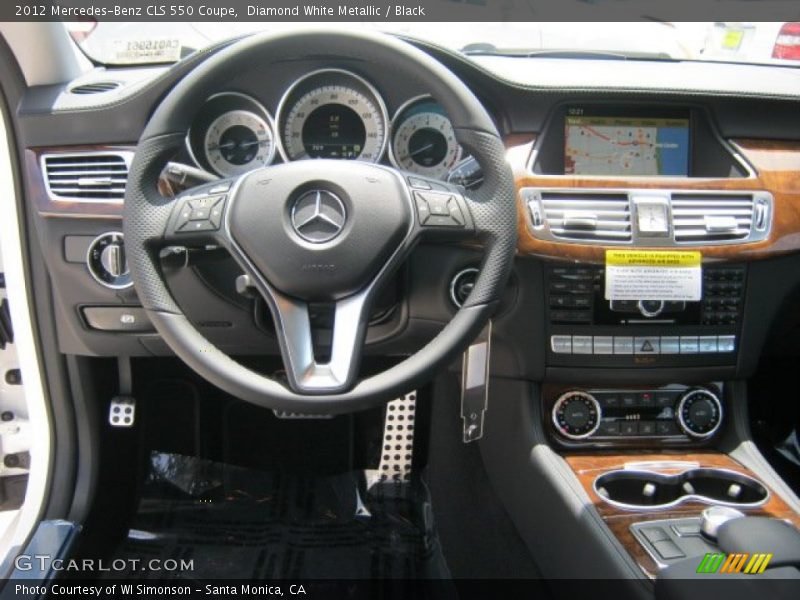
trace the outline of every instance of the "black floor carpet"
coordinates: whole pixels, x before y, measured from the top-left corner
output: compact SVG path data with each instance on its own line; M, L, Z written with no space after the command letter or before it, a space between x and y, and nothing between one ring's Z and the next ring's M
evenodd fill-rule
M359 491L357 473L323 477L306 477L266 472L170 454L152 454L150 474L147 479L134 523L114 558L140 559L145 566L150 559L192 560L193 570L171 572L143 570L115 573L115 577L151 579L387 579L445 578L449 576L433 526L427 490L421 482L412 482L402 498Z

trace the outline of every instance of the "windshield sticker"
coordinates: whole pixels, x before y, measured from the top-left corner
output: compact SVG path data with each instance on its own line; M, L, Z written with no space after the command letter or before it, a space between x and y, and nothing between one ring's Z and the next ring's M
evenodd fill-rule
M115 40L111 62L118 64L127 64L175 62L181 58L181 43L179 39L147 38L132 40Z

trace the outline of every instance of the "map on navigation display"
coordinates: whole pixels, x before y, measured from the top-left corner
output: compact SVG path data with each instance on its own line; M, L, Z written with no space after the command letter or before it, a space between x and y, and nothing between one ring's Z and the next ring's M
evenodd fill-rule
M679 118L639 118L596 116L578 116L568 115L565 121L565 142L564 173L582 175L671 175L686 176L688 172L689 144L689 120Z

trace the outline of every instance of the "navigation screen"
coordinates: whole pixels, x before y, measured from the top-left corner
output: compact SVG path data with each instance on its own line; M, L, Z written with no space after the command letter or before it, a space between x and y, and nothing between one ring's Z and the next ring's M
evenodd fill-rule
M689 118L636 118L607 116L567 115L565 119L565 142L564 173L580 175L621 175L642 176L665 175L687 176L689 159Z

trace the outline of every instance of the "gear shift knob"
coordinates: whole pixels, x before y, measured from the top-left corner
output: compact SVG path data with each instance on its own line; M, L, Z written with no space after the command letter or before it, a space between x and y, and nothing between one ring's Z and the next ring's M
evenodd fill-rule
M724 506L711 506L702 512L701 532L707 538L713 541L717 541L717 533L720 526L727 521L745 516L742 512L733 508Z

